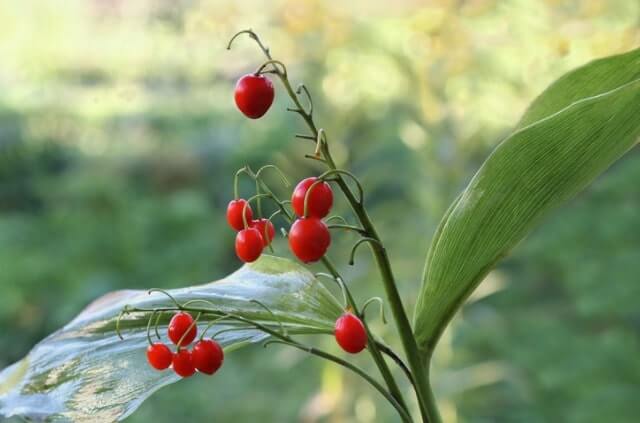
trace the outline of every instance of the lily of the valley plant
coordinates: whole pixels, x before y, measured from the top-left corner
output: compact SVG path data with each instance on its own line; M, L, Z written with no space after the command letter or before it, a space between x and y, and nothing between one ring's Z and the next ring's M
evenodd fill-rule
M214 375L234 348L254 343L288 345L356 373L394 408L400 421L440 422L440 415L431 387L430 360L442 332L465 300L493 268L548 212L575 195L637 143L640 132L640 50L594 61L561 77L535 99L511 133L495 149L441 219L428 251L416 307L410 315L402 300L385 245L367 211L367 192L356 175L335 165L327 133L314 118L311 90L301 83L294 88L284 63L275 59L254 31L246 30L234 35L228 46L247 36L266 57L253 73L240 78L235 89L236 106L249 118L262 118L273 103L274 90L282 88L291 100L290 110L299 116L306 130L294 136L309 144L308 159L320 162L327 169L300 182L291 193L287 179L275 166L267 165L259 169L241 168L235 176L235 195L226 211L229 225L237 232L235 248L238 257L247 264L225 279L204 285L172 290L116 291L95 301L66 326L37 344L25 358L0 372L0 415L42 420L83 421L117 421L131 414L153 392L184 377ZM354 298L337 264L329 258L331 239L348 231L358 235L348 261L352 266L359 247L368 246L379 271L380 297L368 299ZM389 308L399 341L383 339L370 328L374 308ZM300 263L266 254L279 227ZM299 335L332 336L345 353L333 354L299 340ZM368 354L378 372L367 372L354 364L350 354ZM329 215L336 196L350 204L351 216ZM255 193L238 193L239 178L249 178L255 185ZM283 186L270 186L263 177L268 173L279 174ZM322 273L312 273L304 266L315 261L325 268ZM276 210L270 216L263 215L263 209ZM402 348L394 351L389 345L401 344Z

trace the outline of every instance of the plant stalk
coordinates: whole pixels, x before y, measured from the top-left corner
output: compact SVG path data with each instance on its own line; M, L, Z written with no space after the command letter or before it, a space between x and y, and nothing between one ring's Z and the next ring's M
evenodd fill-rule
M414 377L416 391L423 421L431 423L439 423L440 419L429 383L428 374L420 356L419 350L409 321L396 286L395 280L387 253L373 224L363 205L357 201L351 190L342 176L338 174L337 182L358 218L368 237L378 241L369 243L374 255L383 283L386 295L390 305L409 365ZM335 168L335 164L326 145L322 151L329 167Z
M359 220L368 237L375 239L378 243L370 243L379 270L383 281L385 292L389 302L410 368L414 376L416 392L422 416L424 422L437 423L441 421L430 385L426 366L422 362L417 344L413 335L413 331L403 306L402 301L396 286L388 255L373 224L364 207L356 198L341 174L337 173L335 177L336 181ZM287 77L277 72L288 93L313 135L318 136L318 130L311 115L305 112ZM338 169L330 153L327 143L323 143L321 149L326 165L332 170Z

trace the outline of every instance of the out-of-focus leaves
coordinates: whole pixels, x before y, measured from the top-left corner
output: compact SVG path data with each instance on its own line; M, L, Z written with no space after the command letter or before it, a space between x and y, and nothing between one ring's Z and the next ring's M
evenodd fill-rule
M422 350L430 354L445 326L462 303L481 281L494 264L531 230L542 216L580 191L634 145L640 134L640 79L632 79L640 71L619 66L621 61L630 64L640 61L640 49L627 54L600 60L570 73L543 93L525 114L522 125L496 148L442 220L428 254L423 283L415 312L415 333ZM607 78L597 78L602 72L607 73ZM559 110L568 100L570 105ZM537 117L541 120L526 124Z
M8 417L16 415L38 420L49 419L56 421L113 421L122 419L132 413L154 391L179 379L172 371L158 372L147 366L145 355L148 313L135 312L125 315L120 322L125 340L119 340L116 331L116 319L125 305L140 308L168 307L174 303L166 296L157 292L149 296L145 291L124 290L107 294L90 305L70 323L35 346L25 358L0 372L0 414ZM292 261L265 255L258 261L244 267L222 280L204 285L169 291L181 303L194 299L206 300L213 303L205 307L248 318L275 329L285 327L291 334L330 333L336 318L340 315L341 306L324 286L318 282L311 273ZM227 350L263 340L268 336L254 329L247 328L220 334L217 339ZM164 315L160 326L164 329L170 316ZM204 329L209 319L203 318L200 322L200 330ZM268 310L250 300L259 300ZM210 330L216 332L220 327L216 324Z

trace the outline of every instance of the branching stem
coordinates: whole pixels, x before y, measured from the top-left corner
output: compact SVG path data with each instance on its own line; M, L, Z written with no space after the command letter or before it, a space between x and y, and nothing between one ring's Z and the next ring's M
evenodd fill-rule
M331 155L326 138L322 133L322 142L317 143L326 165L330 170L336 172L336 181L358 219L368 238L375 240L371 244L373 254L380 272L386 294L404 350L408 359L408 364L415 382L415 388L423 421L431 423L437 423L441 421L431 389L428 376L428 365L423 362L408 318L398 291L388 255L372 222L366 210L363 205L362 194L358 200L344 178L342 173L337 167ZM299 97L293 89L286 74L278 71L276 73L295 106L294 110L299 113L316 139L319 139L319 131L310 113L305 112ZM257 35L252 30L244 30L233 36L229 44L241 33L246 33L256 41L268 60L273 60L269 49L264 46ZM393 377L389 379L385 375L385 380L394 396L399 403L403 404L402 396ZM377 363L384 376L388 368L382 357ZM334 267L326 266L333 275L338 275ZM373 350L380 354L374 342L370 342ZM327 263L328 259L322 261Z
M364 379L390 402L399 413L404 423L412 423L413 421L407 409L401 404L397 400L391 393L365 371L353 364L325 351L299 343L287 335L258 322L233 313L227 313L211 308L190 308L183 304L178 307L170 308L166 307L162 308L149 309L143 308L130 308L129 310L133 312L152 312L151 319L155 313L162 311L175 311L179 310L193 313L197 313L198 316L187 330L178 343L178 349L187 334L196 323L200 317L209 315L215 317L217 322L222 317L241 322L253 327L273 337L277 340L270 343L279 342L328 360L340 365L356 373ZM238 328L229 328L219 331L217 334L234 330ZM209 303L207 300L203 300L204 303ZM260 302L256 302L263 306Z

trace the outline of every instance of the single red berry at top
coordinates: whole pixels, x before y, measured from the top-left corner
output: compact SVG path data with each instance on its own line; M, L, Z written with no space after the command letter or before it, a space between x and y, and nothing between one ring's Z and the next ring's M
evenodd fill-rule
M273 224L270 220L263 218L255 220L251 221L251 227L258 229L263 239L263 243L265 247L269 245L273 239L275 235L275 229Z
M193 324L194 320L190 314L186 312L179 312L174 315L170 321L168 328L168 338L177 346L181 339L182 339L180 346L187 346L194 340L197 334L197 325Z
M329 229L323 221L316 217L298 218L292 225L289 232L288 237L290 248L297 258L306 263L317 261L324 256L330 244L331 240Z
M213 340L201 340L194 345L192 352L192 357L193 363L196 369L201 372L210 375L214 374L222 365L224 358L224 354L220 344Z
M173 354L169 348L163 343L158 342L148 346L146 353L147 359L150 365L154 368L158 370L165 370L172 364Z
M192 354L189 350L185 349L180 349L173 357L172 363L174 372L180 376L184 378L192 376L195 372L195 368L193 363Z
M253 216L252 210L249 204L247 204L247 201L243 199L236 199L238 200L233 200L228 204L227 211L226 215L228 224L234 229L240 231L245 227L242 215L244 209L247 222L247 225L251 223Z
M249 118L256 119L262 117L269 109L274 99L274 88L272 82L266 77L262 75L248 74L240 78L236 84L234 96L236 104L240 111Z
M367 334L363 323L358 317L351 313L347 312L340 317L336 322L335 327L335 337L337 342L344 351L354 354L358 353L366 347L367 343Z
M327 216L333 204L333 193L329 184L323 181L313 186L308 196L307 203L307 216L322 218ZM292 197L292 208L298 216L304 216L304 203L306 194L313 183L317 181L316 177L311 177L305 179L298 183L293 192Z
M244 262L249 263L258 259L263 251L264 245L263 237L258 229L254 228L248 228L242 230L237 233L235 243L235 248L238 258Z

